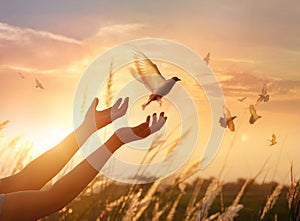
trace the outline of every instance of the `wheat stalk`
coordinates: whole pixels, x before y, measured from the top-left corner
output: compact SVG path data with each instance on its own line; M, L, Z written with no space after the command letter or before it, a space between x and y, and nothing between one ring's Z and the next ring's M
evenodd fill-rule
M153 216L151 220L152 221L158 221L160 217L166 210L169 206L169 204L168 204L165 206L160 210L159 209L159 201L157 200L155 204L153 212Z
M111 60L109 72L109 75L106 86L105 103L108 108L111 104L111 103L113 96L112 92L113 78L113 60Z
M198 220L204 220L207 218L208 212L215 199L220 192L222 188L222 183L221 183L216 179L214 179L210 184L207 189L204 197L203 197L200 210L198 214Z
M278 184L274 190L271 195L268 199L265 206L264 205L263 211L260 217L260 220L264 219L265 215L269 212L268 211L272 209L278 199L278 198L280 195L281 191L283 187L283 185L282 184Z
M233 220L234 217L238 216L238 212L243 208L243 205L239 204L235 205L232 205L227 208L220 216L219 214L218 221L228 221Z
M87 91L88 87L86 85L85 90L83 95L83 99L80 110L80 114L82 117L84 113L86 108L87 95Z
M153 183L150 188L147 192L147 193L139 203L139 208L138 206L137 212L132 218L131 220L133 221L137 221L138 220L149 205L151 203L151 199L153 195L156 191L161 182L157 181ZM136 201L135 203L137 203Z
M191 199L190 199L187 207L184 221L189 221L191 216L194 211L194 205L201 189L203 183L203 179L198 179L195 187L193 191Z
M239 203L245 191L245 190L249 183L250 183L254 180L252 179L247 179L244 183L239 192L235 198L232 204L233 207L237 206Z
M181 198L183 194L182 191L177 197L166 218L166 221L172 221L174 217L176 210L176 209Z

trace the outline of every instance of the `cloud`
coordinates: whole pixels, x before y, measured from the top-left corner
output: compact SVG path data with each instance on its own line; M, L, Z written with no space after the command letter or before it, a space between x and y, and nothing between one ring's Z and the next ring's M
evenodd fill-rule
M83 42L69 37L41 30L37 30L15 26L4 23L0 23L0 48L1 52L0 57L0 65L2 69L10 69L12 70L17 69L26 71L27 70L34 70L40 72L52 72L56 69L60 70L72 65L75 62L82 60L86 51L86 47Z
M247 73L243 72L235 73L226 74L227 78L224 80L220 81L221 86L224 92L225 96L234 97L247 96L251 96L256 97L260 92L264 83L268 84L268 92L274 100L282 100L280 99L291 100L298 99L300 95L300 80L293 80L278 78L264 76Z
M0 47L1 51L0 58L0 67L2 70L15 72L16 71L23 71L26 73L30 73L35 72L47 74L60 74L81 73L94 58L108 48L122 42L135 39L145 25L138 23L113 24L103 26L94 34L88 38L81 41L62 35L55 34L47 31L40 30L36 30L28 28L15 26L4 23L0 23Z
M215 59L213 60L220 61L227 61L235 63L245 63L254 64L255 62L255 61L250 59L246 59L230 58L224 58L222 59Z
M129 23L127 24L114 24L105 26L99 29L97 36L105 36L119 34L129 34L133 32L135 32L140 29L145 27L145 25L144 24L136 23Z
M51 40L63 42L72 44L76 44L80 45L82 43L81 42L75 39L60 35L51 33L51 32L36 30L27 28L23 28L15 26L0 22L0 40L13 41L23 41L27 42L33 40L34 38Z

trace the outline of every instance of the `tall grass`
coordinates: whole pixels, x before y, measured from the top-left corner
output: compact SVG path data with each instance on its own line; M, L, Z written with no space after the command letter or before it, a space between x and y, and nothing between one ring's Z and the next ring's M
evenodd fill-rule
M300 220L300 178L296 183L294 176L293 168L293 164L292 162L290 170L291 178L290 185L288 191L287 197L289 210L289 219L292 220L296 220L296 221Z
M267 213L272 209L276 202L279 196L280 195L283 188L283 185L282 184L278 184L272 193L268 198L266 203L263 209L262 213L260 217L260 220L263 220Z

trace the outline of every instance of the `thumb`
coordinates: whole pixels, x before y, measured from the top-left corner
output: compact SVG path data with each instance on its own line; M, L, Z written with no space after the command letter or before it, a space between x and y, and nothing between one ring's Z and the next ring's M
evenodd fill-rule
M96 97L95 99L94 97L93 104L93 105L95 108L96 109L98 105L99 101L100 100Z

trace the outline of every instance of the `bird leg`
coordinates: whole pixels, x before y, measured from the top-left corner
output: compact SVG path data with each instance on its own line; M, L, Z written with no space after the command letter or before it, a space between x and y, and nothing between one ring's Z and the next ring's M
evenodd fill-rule
M157 99L156 99L160 106L161 108L162 102L161 97L157 97Z
M151 94L148 99L148 101L144 104L142 106L142 110L144 110L145 109L147 105L151 103L155 96L154 94Z

